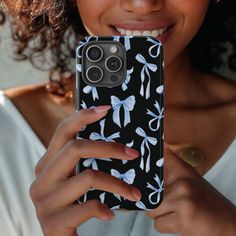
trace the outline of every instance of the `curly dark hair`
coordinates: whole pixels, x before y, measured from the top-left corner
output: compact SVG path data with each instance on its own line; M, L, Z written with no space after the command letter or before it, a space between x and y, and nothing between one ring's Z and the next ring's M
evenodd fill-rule
M2 6L0 12L0 23L5 22L5 17L4 12L10 16L12 33L12 37L17 46L16 55L18 60L24 60L28 59L36 68L43 70L49 70L50 74L49 78L51 86L48 87L48 90L58 95L65 96L69 82L74 72L74 67L75 49L79 38L88 34L85 29L81 20L76 4L76 0L20 0L16 1L10 0L2 0ZM189 45L189 53L194 66L198 69L203 71L210 72L219 67L225 63L221 56L228 50L226 43L230 42L233 49L227 60L227 62L231 70L236 71L236 5L235 0L223 0L219 2L215 0L210 0L208 11L205 19L201 28Z

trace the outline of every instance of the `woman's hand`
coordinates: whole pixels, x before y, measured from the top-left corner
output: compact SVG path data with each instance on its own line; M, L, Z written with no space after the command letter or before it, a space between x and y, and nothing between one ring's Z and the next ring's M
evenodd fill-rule
M75 176L74 172L76 164L81 158L91 157L102 158L113 158L127 160L131 160L138 157L139 153L133 149L115 142L80 140L74 139L76 133L86 125L101 119L111 107L109 106L101 106L96 108L83 110L77 112L70 117L64 120L58 127L51 141L47 151L35 168L36 179L30 187L30 195L35 206L37 215L43 232L45 236L72 236L76 235L76 228L88 220L93 217L104 220L109 220L113 218L113 213L106 205L101 203L97 200L90 200L82 204L75 203L78 198L84 194L90 189L93 188L118 194L132 201L141 200L140 192L134 187L109 174L93 170L86 170Z
M164 171L165 189L163 201L159 207L146 213L149 216L154 219L155 229L163 233L177 233L183 236L212 236L210 235L219 236L236 236L236 208L230 201L225 198L215 189L197 173L197 171L181 159L167 147L165 149L165 167Z

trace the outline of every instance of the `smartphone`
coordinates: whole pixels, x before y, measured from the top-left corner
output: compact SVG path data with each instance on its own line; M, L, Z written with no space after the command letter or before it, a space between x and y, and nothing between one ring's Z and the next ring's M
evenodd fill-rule
M128 161L109 158L99 159L92 157L80 160L77 165L77 174L88 168L106 172L138 188L142 194L142 200L135 202L125 199L119 195L94 189L89 190L86 194L79 198L77 202L82 203L91 199L96 199L105 204L112 209L141 210L148 210L156 208L161 203L163 196L163 163L164 165L163 150L164 89L163 62L163 47L160 41L152 37L140 36L117 36L107 37L89 36L80 41L76 51L76 106L77 110L106 104L110 104L112 108L103 119L87 126L76 134L76 139L102 140L121 143L140 151L140 157L134 160Z

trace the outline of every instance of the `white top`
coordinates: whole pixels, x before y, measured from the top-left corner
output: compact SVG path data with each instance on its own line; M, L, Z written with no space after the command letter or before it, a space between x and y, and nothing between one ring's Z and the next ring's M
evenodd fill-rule
M34 179L34 167L46 150L41 142L24 118L9 99L0 90L0 184L0 235L15 236L43 236L36 217L34 207L28 194L30 185ZM159 236L164 235L157 232L154 228L153 220L146 216L142 211L132 212L123 212L115 211L116 217L111 221L103 221L93 218L78 228L80 236L94 235L99 236L109 236L113 235L120 236L126 236L130 235L137 236ZM236 193L235 189L236 169L236 137L219 160L203 177L207 180L236 205Z

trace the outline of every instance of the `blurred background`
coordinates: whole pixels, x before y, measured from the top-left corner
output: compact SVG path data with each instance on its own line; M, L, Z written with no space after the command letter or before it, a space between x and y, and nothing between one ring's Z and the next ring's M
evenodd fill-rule
M11 87L23 85L28 84L36 84L44 82L48 80L48 73L40 71L33 67L29 62L25 61L21 61L19 62L14 60L14 44L11 38L11 34L9 24L4 24L4 26L0 26L0 91Z
M48 73L38 70L32 66L29 62L25 61L21 61L19 62L14 60L14 44L11 38L11 34L8 22L4 26L0 26L0 39L1 37L0 46L0 90L3 90L12 87L28 84L36 84L46 82L48 79ZM216 72L222 74L228 78L236 81L236 73L229 70L230 69L226 66L218 69ZM228 45L229 51L222 57L227 59L227 56L230 52L232 46Z

